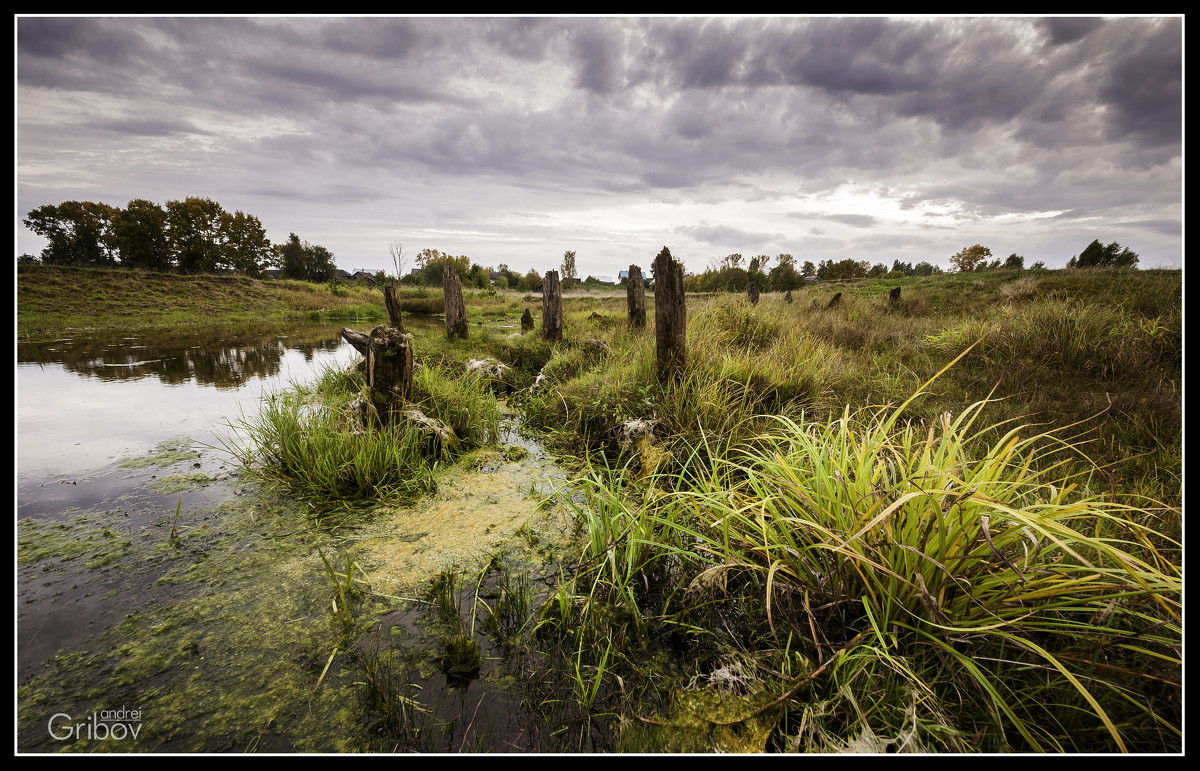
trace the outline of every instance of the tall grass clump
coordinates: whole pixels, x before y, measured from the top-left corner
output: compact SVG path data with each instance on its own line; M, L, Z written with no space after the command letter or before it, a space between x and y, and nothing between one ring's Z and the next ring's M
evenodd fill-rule
M594 582L588 604L615 600L653 629L653 618L690 631L692 656L700 663L723 646L781 665L780 650L794 650L820 667L788 683L781 724L778 748L839 749L861 746L996 751L1171 751L1181 745L1182 577L1179 542L1172 537L1181 513L1160 502L1098 496L1076 469L1090 461L1068 434L1075 426L1052 430L1015 421L985 422L986 399L928 422L904 417L945 369L899 407L847 409L831 420L776 414L758 436L738 444L702 437L705 448L680 457L679 466L634 485L623 471L588 471L570 492L587 538L581 578ZM687 586L687 593L654 588L655 582Z
M449 428L447 439L433 434L425 425L401 418L381 422L362 398L356 398L366 387L361 373L328 369L313 387L297 387L263 397L257 413L231 424L239 438L226 446L244 467L263 477L283 480L301 494L320 500L399 498L407 501L437 488L433 476L438 465L465 451L495 439L499 429L499 408L494 397L477 378L452 378L433 367L422 367L414 378L414 404L427 416Z
M686 532L697 538L696 555L707 564L694 581L697 586L725 573L752 572L765 584L764 608L775 636L807 635L817 660L857 635L889 662L884 669L924 701L930 696L943 721L950 713L963 719L945 728L961 735L977 734L976 747L993 750L1162 750L1179 742L1178 668L1181 664L1181 573L1177 562L1158 548L1162 538L1145 524L1142 510L1096 497L1074 495L1074 481L1037 468L1039 453L1063 442L1054 433L1011 427L995 442L982 446L977 421L986 403L980 401L955 417L947 414L935 425L899 424L900 409L851 414L830 422L809 423L782 418L768 440L731 454L689 490L675 493L656 520L677 524L690 511ZM896 694L874 682L857 695L859 704L877 694ZM876 732L902 731L903 725L874 725Z

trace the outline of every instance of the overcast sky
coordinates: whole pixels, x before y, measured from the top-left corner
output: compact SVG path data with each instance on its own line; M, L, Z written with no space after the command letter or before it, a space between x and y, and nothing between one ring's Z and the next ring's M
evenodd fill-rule
M557 269L564 250L576 250L580 276L614 276L632 263L647 268L664 244L695 273L731 252L793 256L803 260L929 261L944 266L963 247L982 242L999 259L1013 253L1060 268L1094 239L1119 242L1141 255L1141 268L1182 266L1182 18L815 18L811 17L415 18L54 18L16 17L17 252L39 254L45 243L20 223L30 209L73 199L123 206L136 197L160 203L197 195L258 217L275 243L292 233L331 250L342 269L392 269L387 245L399 240L410 257L427 247L520 271Z

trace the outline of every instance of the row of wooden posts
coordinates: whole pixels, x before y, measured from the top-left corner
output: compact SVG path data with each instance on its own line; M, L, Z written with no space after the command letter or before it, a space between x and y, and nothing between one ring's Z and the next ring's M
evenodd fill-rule
M400 303L394 284L384 288L387 323L376 326L368 336L343 327L341 335L365 356L367 377L373 403L380 412L390 414L411 400L413 368L412 338L404 333ZM655 333L656 337L656 375L661 383L670 384L678 381L687 365L686 328L687 318L682 266L665 246L654 260ZM452 266L446 265L443 276L444 302L447 337L467 339L469 334L460 279ZM563 333L562 290L558 271L545 273L542 295L542 334L548 340L561 340ZM632 329L642 329L646 326L645 283L639 266L630 264L627 291L628 323ZM521 319L522 334L532 330L535 322L527 307ZM751 304L758 303L760 290L752 283L747 292ZM897 287L888 294L891 302L899 300L901 288ZM827 306L831 308L839 303L842 293L838 291ZM790 290L784 299L792 303Z
M400 302L394 284L383 288L387 323L376 326L369 335L342 328L341 335L366 358L366 373L372 403L381 417L403 410L412 395L413 359L412 337L404 333ZM665 246L654 260L654 284L656 351L656 375L661 382L669 384L678 381L686 365L686 304L683 283L683 268ZM461 283L456 271L449 264L444 268L443 283L446 329L448 338L468 339L469 334ZM549 340L561 340L563 333L562 290L558 271L546 272L543 285L542 310L542 335ZM630 265L627 289L628 324L635 330L646 326L645 283L639 265ZM529 332L535 326L532 315L527 307L521 319L522 332Z
M683 268L665 246L654 261L655 288L656 372L661 382L675 381L686 366L686 304L683 283ZM545 275L542 288L542 334L548 340L560 340L563 335L562 287L558 271L550 270ZM448 264L444 270L443 283L447 336L466 339L468 335L461 285L455 270ZM645 283L639 266L630 264L627 286L628 324L635 330L646 326ZM531 312L527 307L521 321L523 333L531 330L534 324Z

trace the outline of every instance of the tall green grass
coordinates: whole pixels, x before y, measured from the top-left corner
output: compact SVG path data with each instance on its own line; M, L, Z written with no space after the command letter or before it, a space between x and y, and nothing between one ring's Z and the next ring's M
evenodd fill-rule
M283 480L299 493L324 501L386 498L408 500L437 489L434 475L438 465L472 448L494 440L499 430L499 408L495 397L478 377L455 377L434 367L422 367L414 377L414 406L451 430L446 441L416 423L401 419L383 423L373 417L365 399L355 398L367 388L359 371L328 369L311 388L298 387L265 396L256 415L244 416L232 424L239 439L231 439L227 446L246 468L263 477Z
M926 746L954 747L973 734L970 747L995 751L1162 750L1179 742L1178 669L1181 665L1181 570L1171 554L1179 548L1147 524L1147 509L1081 493L1067 466L1038 463L1049 450L1082 453L1056 432L1030 426L979 425L987 400L926 425L902 419L904 407L850 412L831 422L779 418L756 442L690 457L686 488L678 486L678 475L651 478L649 488L674 490L637 499L616 475L605 485L592 476L579 480L587 507L577 507L589 535L586 553L603 583L622 593L655 562L675 561L691 592L704 595L750 576L762 592L759 603L769 630L753 644L766 650L797 639L813 661L836 658L829 698L842 704L831 713L859 727L881 737L915 732ZM918 714L891 708L911 700Z

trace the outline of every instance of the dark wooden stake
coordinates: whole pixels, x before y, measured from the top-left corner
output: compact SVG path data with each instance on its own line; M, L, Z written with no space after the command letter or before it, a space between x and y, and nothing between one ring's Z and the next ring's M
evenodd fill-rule
M402 314L398 294L397 288L394 284L390 284L384 287L384 301L388 325L396 328L403 332Z
M663 383L676 382L682 375L687 361L686 342L686 303L683 281L683 266L673 258L666 246L655 258L653 270L654 282L656 345L656 368L659 381Z
M895 287L890 291L889 296L889 301L894 303L900 299L901 293L901 287Z
M646 323L645 298L645 283L639 266L630 264L627 285L627 295L628 317L630 327L634 329L644 328Z
M548 340L560 340L563 334L562 293L558 272L551 270L546 273L542 289L543 293L543 335Z
M789 289L786 293L784 298L787 303L791 304L793 301L792 295L792 291Z
M751 283L748 288L747 293L748 298L751 304L757 304L760 297L760 291L757 284Z
M832 298L828 304L827 304L826 308L832 308L839 304L842 296L842 292L837 292Z
M457 273L453 266L448 263L444 266L443 280L444 303L447 334L448 338L468 339L468 326L465 314L465 305L463 300L461 283Z
M529 308L526 308L521 318L521 328L522 334L529 332L534 328L534 320L530 311Z

